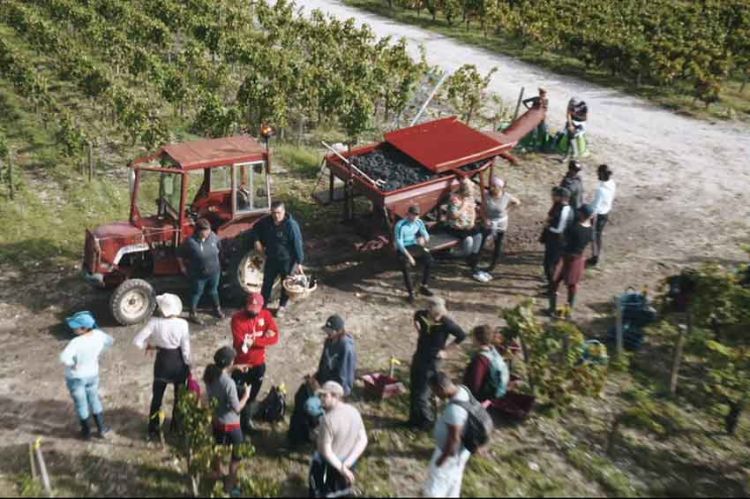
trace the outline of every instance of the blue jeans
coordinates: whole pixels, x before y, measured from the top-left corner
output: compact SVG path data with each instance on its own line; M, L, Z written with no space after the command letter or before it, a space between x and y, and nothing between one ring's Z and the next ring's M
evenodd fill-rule
M212 300L214 307L218 308L220 307L220 303L218 291L221 273L219 272L212 275L204 277L191 277L191 309L196 309L200 300L206 289Z
M74 401L75 409L79 419L84 420L88 419L90 415L89 406L92 414L101 414L103 411L102 403L98 393L99 383L99 376L94 376L85 378L66 378L66 384Z

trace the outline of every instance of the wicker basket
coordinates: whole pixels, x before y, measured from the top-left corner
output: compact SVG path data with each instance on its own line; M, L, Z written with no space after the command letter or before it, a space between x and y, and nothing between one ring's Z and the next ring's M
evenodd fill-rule
M292 276L288 276L283 280L282 285L290 300L295 301L303 299L308 296L317 289L317 282L315 281L310 282L310 278L304 274L302 273Z

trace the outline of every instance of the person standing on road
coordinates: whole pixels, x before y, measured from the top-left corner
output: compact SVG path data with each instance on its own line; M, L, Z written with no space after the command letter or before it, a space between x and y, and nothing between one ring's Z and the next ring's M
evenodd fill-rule
M157 350L154 365L154 379L152 387L152 397L149 414L148 431L149 440L158 438L161 426L160 415L164 393L168 384L174 384L174 399L170 429L175 430L177 426L178 413L176 409L179 401L180 387L185 386L190 370L190 346L189 329L187 321L179 317L182 312L182 302L177 295L166 293L156 297L157 303L163 317L152 317L143 329L135 336L133 343L136 347L147 352Z
M240 447L244 440L240 420L240 414L246 405L250 395L250 390L246 389L243 396L239 399L236 385L229 374L237 369L233 364L236 354L233 348L226 346L216 351L214 355L214 363L209 365L205 370L203 379L206 386L206 393L209 404L215 402L213 417L213 433L216 444L232 447L229 474L224 476L224 490L234 496L239 496L239 490L237 486L237 474L241 460ZM222 462L218 460L213 463L215 474L222 477Z
M563 242L563 237L566 230L574 220L574 213L568 202L570 195L567 189L560 187L554 187L552 190L552 196L553 206L549 209L547 220L544 227L541 240L545 247L543 264L546 282L545 287L549 287L552 282L555 268L562 254Z
M603 242L603 231L608 222L609 214L612 208L616 191L615 181L611 177L613 173L606 164L600 164L597 171L599 182L592 205L594 212L595 219L594 230L594 238L592 246L592 257L586 262L590 265L595 266L599 263Z
M556 268L549 293L549 314L554 316L557 312L557 291L560 283L564 280L568 290L568 305L570 312L574 307L579 283L583 276L585 268L585 249L592 240L593 232L591 221L593 214L593 208L589 205L583 205L578 212L578 220L570 229L566 237L564 253Z
M424 485L423 492L424 497L460 497L463 473L471 454L463 444L464 427L467 423L469 416L468 411L457 403L470 403L471 395L467 387L455 385L445 372L438 372L430 378L430 384L437 397L448 402L435 425L434 434L436 446L430 461L428 478Z
M81 311L66 319L66 323L76 336L67 345L59 357L62 364L66 366L65 375L66 384L74 403L81 427L81 436L85 439L89 439L91 434L88 420L91 413L93 415L100 437L105 438L111 429L105 425L103 414L103 407L99 394L99 358L101 353L113 345L114 341L112 337L99 329L92 314L87 311Z
M424 265L421 284L419 290L422 295L432 296L433 292L428 288L428 284L433 258L429 250L426 246L429 240L429 234L424 223L419 217L419 206L413 205L408 208L406 217L397 222L394 229L394 243L401 266L409 303L413 303L415 298L410 273L410 268L416 266L416 260L420 259Z
M326 381L317 392L325 412L320 422L317 441L317 451L312 458L309 476L309 497L354 497L352 486L355 480L353 469L356 463L366 448L368 440L362 417L357 409L351 405L343 402L344 390L342 386L334 381Z
M584 204L584 190L583 181L580 174L582 167L578 161L569 161L568 170L561 182L560 186L567 189L570 194L569 204L575 209L579 209Z
M466 333L460 326L449 317L444 300L438 297L434 297L429 300L427 309L417 311L414 315L414 324L418 334L417 347L412 359L410 374L410 415L408 424L413 427L426 430L432 427L435 417L428 380L437 371L440 360L446 358L446 350L454 348L466 338ZM451 345L446 346L449 336L453 336L454 340Z
M234 372L232 377L238 385L245 384L250 387L249 402L255 401L260 391L266 369L266 347L277 344L279 340L279 329L270 311L264 308L264 299L260 293L253 293L248 296L245 309L237 312L231 318L231 328L234 348L237 353L235 364L247 370L238 370ZM243 409L241 416L242 430L246 433L254 429L249 405Z
M224 319L218 292L221 273L221 266L219 258L220 248L220 241L217 235L212 232L210 222L204 218L199 218L196 223L195 233L183 243L178 259L181 271L189 276L191 285L190 312L190 320L199 325L203 324L197 314L198 303L206 290L210 296L214 307L214 315L220 319Z
M357 359L353 336L346 331L344 320L338 315L332 315L327 320L322 329L327 335L315 377L321 385L328 381L335 381L343 387L345 397L350 395L354 384Z
M493 272L502 252L504 239L505 234L508 228L509 214L510 209L521 205L519 199L507 192L505 188L505 182L497 176L493 176L490 181L489 193L485 197L483 205L483 216L484 220L483 237L480 252L484 247L487 241L491 239L494 244L492 256L490 264L485 271L487 273Z
M281 318L285 313L289 298L283 286L283 280L289 275L303 272L302 264L304 259L303 241L299 224L291 215L287 213L283 201L274 201L271 206L271 215L260 220L253 228L250 233L250 238L258 252L265 255L264 276L261 290L266 306L269 306L273 285L276 279L280 278L282 282L280 302L275 316Z

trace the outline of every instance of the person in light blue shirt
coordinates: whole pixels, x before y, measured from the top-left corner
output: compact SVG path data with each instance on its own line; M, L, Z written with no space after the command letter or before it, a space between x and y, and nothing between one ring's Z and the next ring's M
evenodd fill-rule
M408 208L407 216L396 223L394 231L394 245L401 264L405 284L408 294L409 303L414 303L414 293L410 273L410 267L415 267L418 258L423 264L423 271L421 285L419 291L423 295L432 297L433 293L428 287L428 283L433 259L426 245L429 240L429 234L424 223L419 217L419 208L416 204Z
M98 329L93 315L87 311L81 311L66 319L66 323L76 336L68 344L60 355L60 361L66 367L65 372L66 384L73 400L81 427L81 434L84 439L88 439L91 433L88 421L90 414L93 415L100 437L104 438L111 431L104 423L102 403L98 392L99 384L99 358L102 352L113 345L114 340L111 336Z

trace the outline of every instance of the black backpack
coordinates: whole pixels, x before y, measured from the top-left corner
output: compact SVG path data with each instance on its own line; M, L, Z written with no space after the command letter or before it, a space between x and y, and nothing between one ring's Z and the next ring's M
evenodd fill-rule
M286 413L286 400L284 391L278 386L273 386L267 396L260 403L257 415L258 419L266 422L275 423L283 420Z
M480 448L489 442L490 436L494 426L491 416L478 400L472 395L468 388L463 387L469 394L469 402L451 400L449 404L454 404L466 410L468 414L468 418L463 431L462 439L463 445L469 452L474 453Z

